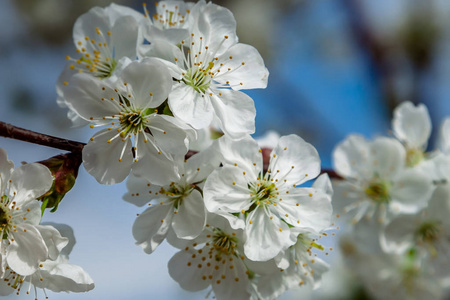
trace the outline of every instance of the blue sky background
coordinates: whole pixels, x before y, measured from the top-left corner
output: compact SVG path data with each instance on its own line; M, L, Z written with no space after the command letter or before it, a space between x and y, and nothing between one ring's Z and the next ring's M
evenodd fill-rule
M373 69L370 56L355 41L352 33L349 13L342 1L281 1L279 6L268 0L259 2L252 1L253 5L267 5L267 19L256 36L263 36L258 44L268 47L263 51L270 74L268 89L248 91L257 107L256 135L262 135L269 130L276 130L282 135L296 133L318 148L324 168L331 167L331 154L335 145L349 134L356 132L369 137L388 133L390 126L390 111L377 84L379 74ZM55 214L46 213L44 220L68 224L73 227L77 240L70 262L82 266L96 282L95 290L86 294L48 294L51 299L202 299L207 292L191 293L185 292L168 276L167 263L176 250L164 243L153 255L147 255L134 244L131 228L137 213L142 211L121 200L126 189L124 183L112 186L101 186L81 167L76 185L66 197ZM0 87L2 94L0 120L32 130L79 141L87 142L93 132L88 128L72 129L65 112L56 105L55 83L65 63L64 56L74 54L70 30L55 44L48 43L33 29L30 14L18 10L12 1L1 1L0 7ZM434 51L430 67L420 75L420 99L427 104L436 125L450 113L448 74L450 70L448 33L444 31ZM404 1L380 1L378 8L361 0L372 29L380 39L395 40L391 34L405 16ZM23 161L30 162L42 160L61 153L62 151L17 141L0 138L0 147L5 148L17 167ZM403 70L395 81L400 91L411 85L408 81L409 73ZM58 17L41 11L41 21ZM435 1L444 12L448 11L448 6L442 1ZM238 1L227 6L233 11L240 10ZM34 299L29 295L21 295L15 299ZM285 295L284 299L299 296L293 292ZM248 11L246 18L259 18ZM41 5L52 5L52 1L44 0ZM442 28L445 28L445 18L441 16ZM238 31L243 31L238 18ZM386 16L380 11L390 11ZM241 38L241 42L251 42Z

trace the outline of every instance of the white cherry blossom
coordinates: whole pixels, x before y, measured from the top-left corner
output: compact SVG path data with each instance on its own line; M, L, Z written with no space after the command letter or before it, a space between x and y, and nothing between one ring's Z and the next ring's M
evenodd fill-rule
M394 116L392 121L393 135L403 143L406 149L406 165L411 167L420 163L424 158L424 152L427 146L431 131L431 120L427 109L425 105L421 104L417 106L410 102L404 102L394 109Z
M232 13L225 8L209 3L205 5L200 5L192 12L188 38L178 41L179 46L163 40L157 40L144 56L153 56L161 58L170 68L172 76L176 81L168 100L170 108L174 115L197 129L205 128L210 125L214 117L218 118L222 131L234 138L240 138L243 134L254 133L254 120L256 112L253 101L250 97L238 90L244 89L265 88L267 84L268 72L260 55L256 49L248 45L237 43L236 24Z
M113 3L106 8L95 7L79 17L74 25L73 32L73 40L78 53L82 56L78 58L66 57L68 61L63 71L58 79L56 87L58 96L57 101L58 105L62 107L67 107L66 99L64 92L72 76L77 73L82 72L92 75L94 77L104 79L115 78L115 74L126 66L131 61L136 59L136 49L138 42L138 26L144 16L133 9ZM69 109L68 116L75 126L85 125L86 121L81 118L74 112Z
M194 155L186 160L180 157L174 163L174 167L178 172L178 178L167 185L163 186L152 184L145 179L132 176L128 180L127 185L129 192L124 195L124 200L138 206L142 206L148 203L148 208L138 216L133 226L133 235L136 240L136 244L142 247L145 252L149 254L153 252L166 237L169 231L173 230L178 239L192 239L196 237L203 231L206 221L206 212L201 188L205 179L220 163L216 156L214 146Z
M265 272L278 271L274 264L269 264L265 263L261 266L249 260L244 254L242 246L245 239L242 230L232 229L226 220L217 216L210 217L203 233L193 240L185 243L182 250L174 255L168 264L170 276L179 283L182 288L191 291L199 291L211 286L213 292L216 298L220 300L225 299L251 299L257 295L252 284L252 279L256 276L255 269L264 270Z
M333 152L333 161L336 172L346 180L337 180L332 183L335 191L333 204L335 213L339 215L345 213L352 218L352 222L358 222L363 216L370 218L376 215L382 223L388 221L392 216L402 213L415 213L426 206L434 188L430 176L418 169L405 168L406 158L406 151L402 144L395 139L383 137L379 137L370 142L360 135L351 135L338 145Z
M264 174L261 151L256 142L250 136L235 142L225 136L219 141L223 157L223 167L214 171L207 179L204 190L205 204L208 211L221 215L229 220L232 228L244 229L246 240L244 245L245 255L250 259L256 261L266 261L273 258L283 250L296 243L297 239L291 235L291 227L302 228L311 232L318 232L330 224L331 214L331 199L327 194L320 190L313 188L296 188L301 184L316 177L320 172L320 159L314 147L295 135L280 137L278 145L272 151L268 170Z
M188 137L193 134L191 129L186 125L173 117L161 114L158 108L166 99L172 87L171 77L165 66L155 59L148 59L141 62L133 62L123 70L116 84L109 84L84 74L75 75L71 81L66 93L68 104L81 118L92 123L90 127L104 126L108 128L98 131L83 149L83 162L87 171L101 183L106 184L113 184L126 179L132 167L135 174L146 178L153 183L165 185L177 177L176 171L173 167L172 155L184 155L188 149Z
M15 291L18 295L26 289L26 294L30 293L32 286L34 286L34 295L37 300L38 294L37 289L42 289L46 297L46 290L57 292L86 292L94 288L94 284L91 278L81 267L74 265L68 263L69 255L75 243L75 239L72 230L68 225L50 223L52 224L39 225L40 230L43 234L44 240L51 253L48 259L39 265L39 269L30 275L25 276L17 272L8 266L0 284L0 295L9 295Z
M51 188L53 181L52 176L48 168L43 165L36 163L23 165L14 170L14 166L12 162L8 160L6 151L0 148L0 235L2 238L0 242L0 254L4 261L1 272L5 272L5 262L18 273L25 275L29 275L35 272L38 268L40 262L44 261L48 258L49 252L38 227L41 217L40 203L36 198L44 194Z

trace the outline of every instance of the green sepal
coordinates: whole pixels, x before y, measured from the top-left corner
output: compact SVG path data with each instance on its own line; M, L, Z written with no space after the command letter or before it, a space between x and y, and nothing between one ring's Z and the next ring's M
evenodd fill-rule
M52 157L44 161L39 162L49 168L54 179L51 189L46 193L37 199L42 200L41 211L42 215L45 210L51 208L51 212L55 212L67 192L72 188L75 183L79 167L82 161L81 152L76 153L69 153Z

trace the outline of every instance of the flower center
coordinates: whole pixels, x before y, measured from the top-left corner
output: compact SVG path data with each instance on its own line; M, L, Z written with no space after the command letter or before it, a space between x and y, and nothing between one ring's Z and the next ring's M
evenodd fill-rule
M238 241L238 240L235 236L231 236L225 233L220 229L216 227L213 231L213 235L212 239L213 243L213 247L216 251L215 258L216 261L221 261L222 259L222 255L236 255L235 247L236 248Z
M390 186L389 183L381 180L379 182L378 180L369 184L365 191L366 195L375 202L378 203L385 203L389 202L390 198L389 191Z
M275 183L271 183L264 181L259 180L259 181L249 187L250 191L250 195L252 199L253 205L249 208L248 212L250 212L258 206L263 205L269 205L274 204L277 199L276 192L276 188Z
M120 113L121 116L119 117L120 127L121 133L120 134L123 139L127 134L136 134L141 131L145 129L148 115L146 112L139 110L135 110L131 108L127 108L126 110Z
M441 229L440 222L430 222L432 221L428 222L422 223L416 232L416 237L422 241L428 243L432 243L439 239L440 233L441 233Z
M414 149L408 149L406 155L406 165L409 167L413 167L420 163L424 158L424 154L422 150L412 148Z
M117 62L114 58L113 50L109 48L106 38L101 30L97 26L96 31L100 40L92 39L86 35L85 39L85 43L78 41L78 47L77 52L81 53L82 56L76 60L67 56L66 59L74 61L70 68L79 72L89 71L94 76L101 79L110 77L116 68ZM110 36L111 32L108 31L107 35Z
M174 202L174 206L177 210L179 206L184 198L188 196L194 188L195 187L190 185L184 186L179 185L172 182L167 189L161 187L160 194L164 194Z
M7 196L3 195L2 197L1 195L0 208L0 232L4 235L0 238L5 239L7 239L9 230L11 226L10 227L10 223L11 217L8 206L9 204L9 200Z
M202 66L195 66L187 70L187 71L182 80L186 84L193 87L196 92L203 93L209 88L212 78L214 74L210 71L214 66L214 62L209 62L207 68L203 70Z

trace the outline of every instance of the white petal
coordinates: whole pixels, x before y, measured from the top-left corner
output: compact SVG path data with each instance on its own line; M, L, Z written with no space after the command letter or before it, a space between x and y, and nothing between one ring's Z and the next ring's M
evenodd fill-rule
M361 175L366 178L370 177L374 174L367 168L368 162L368 158L370 154L370 144L363 136L355 135L349 135L346 139L337 145L333 152L333 160L334 168L338 174L344 177L355 178L359 178Z
M110 44L110 37L106 34L111 28L111 24L109 20L108 16L103 8L98 7L94 7L84 14L79 17L76 21L73 28L73 38L75 46L80 49L85 47L91 53L92 47L90 40L98 37L96 29L97 27L103 33L106 40L107 44ZM89 39L85 40L86 35ZM77 43L81 42L80 45Z
M238 43L227 50L217 61L223 63L219 68L222 71L214 77L214 80L222 84L229 84L233 90L261 88L266 88L268 79L269 73L259 52L253 47L249 45Z
M168 100L169 106L174 116L189 124L197 129L205 128L212 122L213 116L213 108L211 105L210 98L195 91L194 88L183 83L174 83L173 89L169 96Z
M141 177L137 177L133 174L131 174L128 179L126 184L128 191L123 197L124 200L137 206L141 207L148 203L153 199L157 199L160 197L157 193L161 190L161 186L152 184L146 179Z
M48 249L48 259L52 260L56 260L59 255L60 251L69 243L69 239L61 236L60 232L52 226L46 225L38 225L34 227L36 227L39 231Z
M138 21L132 16L123 16L118 18L114 24L111 29L111 44L114 48L114 57L118 59L123 57L127 57L133 60L137 59L136 58L136 51L138 36Z
M129 175L133 161L133 157L131 149L131 144L130 139L126 139L123 142L121 137L113 138L118 132L114 130L109 131L106 129L96 133L86 146L83 149L82 153L84 166L88 173L92 175L100 184L113 184L121 182Z
M23 275L30 275L37 271L39 267L39 263L45 261L48 256L48 250L40 233L34 226L27 224L18 224L15 232L11 231L9 234L9 238L14 238L14 241L7 248L6 259L9 266L17 273Z
M147 209L137 217L132 229L134 238L136 239L136 244L142 247L147 254L151 254L160 244L163 241L172 222L173 210L173 205L164 205L156 204Z
M282 212L281 216L289 223L294 226L311 229L315 234L329 227L331 223L332 209L331 200L330 196L321 191L310 188L293 188L288 195L283 196L283 200L278 203L277 209ZM286 213L288 217L285 216Z
M85 120L89 122L93 118L97 124L107 124L110 120L104 121L103 116L108 116L117 115L121 110L116 101L110 101L111 97L117 100L117 93L107 83L89 75L82 73L73 76L64 92L65 99L68 106L72 110Z
M192 253L187 251L180 251L173 256L168 263L168 268L170 276L177 282L178 282L183 289L190 291L198 291L207 288L210 284L210 280L202 280L202 277L205 272L205 268L198 268L193 262L188 267L188 262L192 261Z
M188 135L187 130L185 130L179 126L179 121L173 117L165 115L154 115L149 121L147 125L156 141L159 147L168 152L175 155L185 155L188 150L188 141L187 139Z
M323 192L331 197L333 194L333 190L331 182L328 174L326 173L322 174L321 174L314 182L312 187L319 190L323 191Z
M169 70L173 78L180 79L182 78L182 74L184 71L184 55L180 48L175 45L163 40L155 40L150 46L144 53L144 57L152 57L159 58L161 62L165 64Z
M30 164L22 165L13 171L10 178L10 189L9 191L11 195L15 194L14 201L19 205L31 200L35 199L48 191L51 187L53 183L53 178L49 169L44 165L37 163L32 163Z
M56 101L59 107L66 108L68 107L64 93L67 88L68 83L73 75L78 74L77 70L70 68L73 66L73 62L69 61L66 64L63 70L57 80L56 89L58 97ZM84 126L88 124L88 122L82 118L76 113L70 109L69 109L67 113L67 117L72 121L72 127L79 127Z
M232 138L239 139L247 134L251 134L255 132L255 121L256 111L253 100L247 95L241 92L226 89L214 90L215 95L209 97L214 109L215 114L220 121L221 129Z
M202 195L198 190L193 190L188 196L183 199L178 208L178 213L173 216L172 222L172 226L176 234L179 238L188 239L192 239L198 236L202 231L206 223L206 213Z
M447 184L437 186L431 198L427 208L428 214L430 219L434 219L438 220L443 223L445 227L450 227L450 186L447 182Z
M236 22L232 13L226 8L213 4L210 2L206 5L199 5L198 10L194 10L190 18L194 21L191 28L194 35L191 39L195 39L195 44L191 51L195 53L204 49L196 49L203 45L207 46L218 56L225 52L229 48L233 45L236 44L238 39L236 35ZM203 37L203 43L200 43L199 37Z
M206 179L212 171L220 166L221 160L221 156L218 151L218 141L214 140L213 144L207 148L195 154L188 159L185 163L184 167L186 175L186 182L193 183L200 182Z
M405 167L406 155L404 147L396 139L384 137L378 137L371 143L370 148L370 155L369 159L373 172L382 178L392 178Z
M44 222L46 223L41 223L41 225L49 225L57 229L61 235L63 237L68 239L68 244L62 249L60 249L60 259L63 255L67 259L73 248L76 243L75 236L73 230L69 225L57 223L49 222Z
M233 166L225 166L212 172L207 179L203 190L204 194L205 205L208 211L216 213L220 211L232 213L239 213L243 210L248 210L251 205L250 191L248 188L248 181L245 174L243 175L242 170Z
M181 28L175 28L161 29L155 26L149 26L146 28L145 35L146 38L150 43L152 45L162 42L170 44L174 46L180 43L184 39L188 38L188 30ZM169 60L172 61L174 60Z
M443 122L441 127L439 140L439 144L440 148L444 153L449 154L450 154L450 118L446 118Z
M367 199L365 192L361 190L361 187L357 186L352 182L339 180L333 180L333 189L334 191L332 204L334 213L337 218L343 217L347 219L352 219L355 214L358 210L358 208L362 199Z
M2 148L0 148L0 191L3 195L4 194L6 190L8 181L10 177L10 176L14 169L14 165L12 161L8 160L7 152Z
M230 139L227 135L225 135L218 139L220 153L223 158L222 163L225 165L235 166L245 171L249 181L255 181L262 171L263 165L263 160L261 152L260 154L260 149L256 141L248 135L239 140Z
M76 265L63 263L55 265L50 271L45 270L47 264L44 264L44 269L40 271L40 275L36 276L33 276L33 283L36 287L50 290L54 292L78 292L76 293L91 291L94 287L94 283L91 277L80 267ZM40 278L44 278L41 282Z
M138 148L142 156L139 159L133 166L133 172L136 176L146 178L149 182L161 186L169 185L172 182L178 182L180 176L172 157L170 155L163 152L158 153L150 140L146 144L141 137L138 143Z
M109 6L105 7L105 12L106 14L109 18L111 24L114 24L121 21L120 19L124 16L130 16L134 18L135 20L140 21L144 19L144 15L143 15L139 12L127 6L120 5L113 3L112 2Z
M431 132L431 120L426 106L422 104L415 106L410 102L404 102L394 109L394 117L392 122L393 132L396 137L410 148L414 148L425 149Z
M41 202L39 201L28 201L22 205L18 211L17 210L13 212L13 218L15 219L14 222L21 223L27 223L33 225L38 225L40 222L42 217L41 212Z
M245 233L247 239L244 245L244 251L246 256L250 259L256 261L266 261L273 258L284 249L285 249L296 242L290 239L290 231L288 225L277 218L270 219L262 207L258 207L247 216ZM252 224L248 223L252 220Z
M303 139L296 135L290 135L281 137L276 148L274 148L270 156L269 170L271 170L274 179L278 179L282 183L285 179L288 186L297 185L314 178L320 174L320 159L317 150L310 144L304 141Z
M414 246L414 239L416 232L420 225L420 220L417 216L403 215L397 217L391 222L387 225L383 236L384 248L387 251L394 252L400 254L404 253L409 248Z
M390 192L390 196L392 197L392 202L390 206L392 207L394 213L415 213L427 206L429 200L434 189L434 187L430 179L424 174L418 170L414 169L407 169L398 176Z
M120 76L120 79L131 86L131 92L135 105L139 108L155 108L162 104L167 98L172 88L172 78L166 66L158 60L153 58L149 58L139 62L133 62L126 67L122 72ZM128 93L127 87L121 87Z

